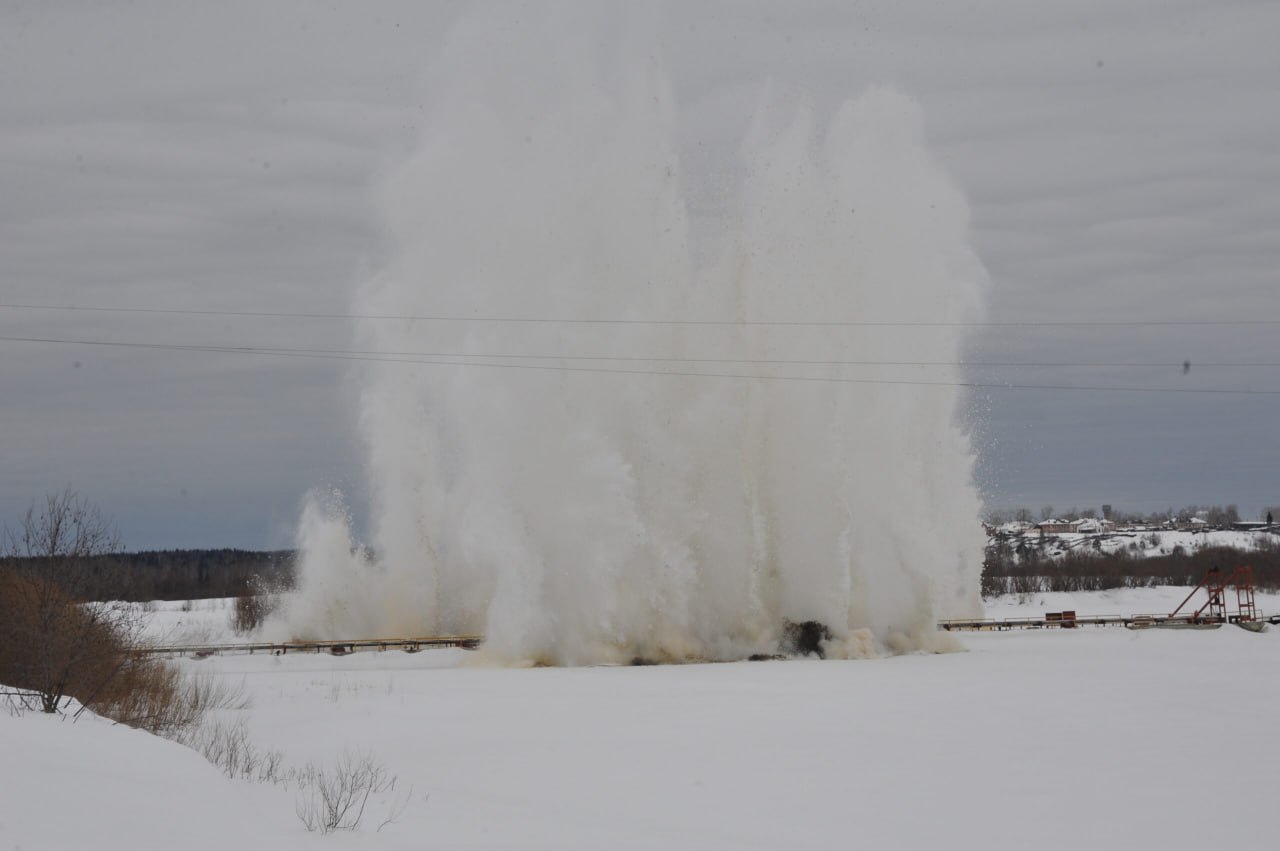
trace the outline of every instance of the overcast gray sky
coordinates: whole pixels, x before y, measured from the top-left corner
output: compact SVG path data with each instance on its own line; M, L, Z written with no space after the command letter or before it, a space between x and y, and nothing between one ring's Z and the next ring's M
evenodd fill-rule
M715 217L715 189L765 87L810 94L820 110L875 84L893 85L921 102L933 151L969 197L977 250L992 273L992 322L1280 320L1280 4L1210 1L975 2L681 3L657 9L653 51L663 57L680 107L681 151L696 215ZM424 76L466 3L57 3L0 1L0 303L306 313L346 313L353 289L380 263L373 185L417 145L426 103ZM317 484L344 487L360 513L362 476L353 387L342 362L0 341L0 518L9 522L47 490L77 487L115 517L129 547L288 546L303 492ZM980 483L992 506L1090 505L1149 510L1192 503L1237 503L1247 513L1280 503L1279 396L999 389L975 391L971 404L980 447ZM1163 367L970 368L974 382L1280 391L1280 367L1211 365L1280 363L1280 325L1066 326L1023 325L980 329L964 354L971 361L1171 364ZM0 308L0 336L230 345L342 348L351 344L349 320L38 311ZM519 29L547 8L527 3L499 15Z

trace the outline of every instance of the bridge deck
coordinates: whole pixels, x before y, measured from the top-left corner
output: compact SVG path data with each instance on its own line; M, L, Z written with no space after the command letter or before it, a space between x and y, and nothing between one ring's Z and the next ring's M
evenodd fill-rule
M1165 614L1137 614L1131 615L1078 616L1069 619L1051 618L1046 616L1018 618L959 620L943 620L938 622L938 629L946 631L960 630L967 631L1002 631L1018 629L1049 629L1078 628L1088 626L1141 628L1157 626L1164 627L1200 627L1234 623L1240 620L1239 615L1229 615L1226 619L1196 618L1189 616L1172 616ZM1280 615L1259 615L1258 621L1273 624L1280 624Z
M394 649L415 652L428 648L457 647L474 650L483 640L482 636L461 635L408 638L344 639L308 641L268 642L185 645L160 645L144 648L144 652L155 655L178 657L186 656L203 657L214 655L294 655L306 653L326 653L341 655L364 651L384 651Z
M401 650L411 653L430 648L456 648L474 649L484 642L483 635L454 635L405 638L344 639L304 641L174 645L157 645L144 648L142 652L169 657L205 657L215 655L290 655L328 653L334 655L344 655L357 652ZM1049 616L998 619L940 620L936 628L945 631L1005 631L1021 629L1063 629L1087 627L1183 627L1187 628L1206 627L1239 621L1239 615L1229 615L1225 621L1185 616L1172 617L1166 614L1078 616L1071 619ZM1274 625L1280 624L1280 615L1262 615L1256 620Z

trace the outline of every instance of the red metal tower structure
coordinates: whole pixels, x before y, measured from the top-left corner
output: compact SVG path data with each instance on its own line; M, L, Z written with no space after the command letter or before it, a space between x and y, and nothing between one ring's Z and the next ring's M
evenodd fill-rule
M1239 566L1225 578L1220 568L1214 567L1209 570L1200 584L1192 591L1169 617L1176 618L1198 592L1204 589L1209 599L1192 614L1184 616L1192 623L1223 623L1228 621L1225 600L1225 588L1230 585L1235 587L1237 595L1238 613L1233 620L1248 622L1257 621L1254 591L1252 566Z

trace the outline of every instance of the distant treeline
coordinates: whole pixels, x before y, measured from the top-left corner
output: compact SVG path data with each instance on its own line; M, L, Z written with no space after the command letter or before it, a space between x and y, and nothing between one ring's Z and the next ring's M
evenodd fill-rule
M249 551L234 549L153 551L99 555L75 560L90 574L91 597L102 600L115 599L133 601L202 599L238 596L293 587L295 554L292 550L266 551ZM0 557L0 573L6 568L41 566L47 560L49 569L57 571L65 562L34 558Z
M1188 550L1176 546L1170 555L1142 556L1124 550L1113 553L1096 552L1073 552L1057 558L1042 558L1035 549L1027 549L1016 555L1008 545L988 547L982 578L983 596L1002 594L1030 594L1051 591L1075 592L1164 585L1193 586L1198 585L1211 567L1219 567L1227 574L1240 565L1252 566L1257 590L1280 591L1280 545L1249 551L1220 547L1210 547Z
M1280 591L1280 544L1248 552L1219 546L1188 550L1176 546L1170 555L1144 556L1126 550L1110 553L1095 550L1068 553L1059 557L1044 557L1036 548L1024 547L1019 553L1003 541L987 549L982 576L983 596L1061 591L1068 592L1162 585L1195 586L1215 565L1228 572L1239 565L1252 565L1258 590ZM152 551L103 555L76 560L90 574L94 598L136 601L205 599L242 596L290 589L294 585L296 554L293 550L253 551L230 549ZM38 568L47 560L50 569L57 571L61 564L49 560L0 557L0 571L21 566Z

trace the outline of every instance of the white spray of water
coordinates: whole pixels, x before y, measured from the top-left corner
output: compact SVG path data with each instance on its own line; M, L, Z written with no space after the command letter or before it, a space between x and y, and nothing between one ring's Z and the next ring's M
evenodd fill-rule
M331 499L312 499L302 519L300 589L273 628L299 636L483 633L489 658L510 663L584 664L630 660L730 659L777 651L785 622L819 621L831 628L828 656L943 649L935 618L976 614L982 545L969 439L958 423L959 388L619 374L383 363L368 367L359 407L373 494L373 558L353 548L347 518ZM819 133L812 110L801 104L781 123L765 109L743 148L741 185L715 251L694 245L675 144L677 116L663 74L652 62L625 62L608 82L569 47L514 74L494 74L454 58L468 84L439 99L421 151L389 181L384 202L396 260L357 294L359 314L627 320L904 320L945 324L913 329L715 325L399 321L366 323L359 343L374 350L683 358L954 361L962 340L958 323L978 318L986 277L968 243L966 203L928 155L915 103L890 91L875 88L840 106ZM522 365L959 380L956 372L852 373L847 368L525 360Z

